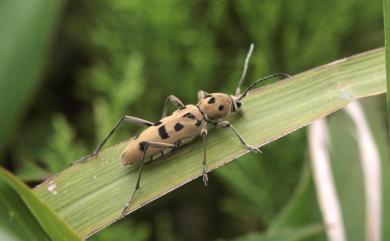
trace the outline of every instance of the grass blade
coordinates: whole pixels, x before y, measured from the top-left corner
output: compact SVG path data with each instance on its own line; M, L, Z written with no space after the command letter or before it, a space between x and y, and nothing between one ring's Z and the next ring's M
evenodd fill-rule
M0 42L0 94L1 98L0 107L0 134L0 153L8 141L16 127L30 98L39 83L40 75L45 63L46 51L50 47L49 43L62 6L62 1L56 0L30 0L24 1L2 0L0 3L0 31L1 35Z
M329 140L328 131L325 118L322 119L318 120L309 126L309 140L310 152L314 181L316 188L318 202L322 213L323 221L326 227L325 229L329 241L346 241L345 229L340 204L335 185L330 163L329 152Z
M383 0L383 10L385 41L386 61L386 72L387 86L387 90L389 90L390 88L390 0ZM387 113L388 129L388 133L390 137L390 95L388 91L387 93Z
M359 146L360 158L364 179L364 183L366 206L366 240L375 241L381 241L382 226L381 222L382 218L382 207L381 203L382 197L381 193L382 187L381 182L382 178L381 173L381 162L378 149L369 126L363 110L359 102L353 102L346 107L345 109L352 119L356 127L356 140Z
M11 203L4 205L6 210L2 210L2 211L13 212L10 218L12 219L16 219L16 224L23 224L29 226L39 223L35 230L31 227L18 226L18 232L21 232L25 230L34 231L34 233L29 233L32 237L24 240L38 240L38 237L45 238L41 240L48 240L42 231L43 229L52 241L79 241L80 239L74 231L69 226L56 216L52 210L51 210L40 200L34 194L26 185L6 170L0 167L0 183L3 188L8 186L11 187L6 189L8 193L14 196L14 200L21 202L16 196L23 200L23 203L16 206ZM27 223L24 216L21 216L22 212L18 212L22 209L26 212L26 205L34 216L37 222L32 222L35 220L30 220L31 222ZM9 197L2 194L0 203L5 203L10 201ZM9 209L10 206L17 207L15 212L11 211L14 209ZM15 197L14 193L18 193Z
M260 146L279 138L343 107L355 99L378 94L385 92L386 86L385 80L384 49L379 49L328 64L308 71L289 79L283 80L252 92L242 103L246 113L240 117L236 116L232 118L232 122L250 144ZM137 166L121 167L119 160L120 154L126 143L122 143L107 149L100 153L99 157L86 163L73 166L40 185L35 189L35 193L40 197L84 237L89 236L106 226L116 221L135 184L137 173ZM196 178L201 174L202 144L199 139L166 157L145 165L141 184L142 188L137 194L129 210L133 211ZM211 129L209 133L208 146L208 171L213 170L248 152L240 146L233 133L228 130Z

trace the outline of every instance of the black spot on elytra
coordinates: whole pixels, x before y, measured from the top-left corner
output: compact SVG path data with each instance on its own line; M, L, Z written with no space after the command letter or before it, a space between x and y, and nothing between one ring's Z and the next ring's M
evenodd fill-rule
M164 125L158 128L159 135L162 139L166 139L170 137L169 136L167 132L166 133L166 129Z
M221 111L224 109L224 105L220 105L218 108L220 112Z
M176 123L174 127L175 131L181 131L179 130L183 129L184 126L182 124L178 123Z
M199 127L201 125L202 121L203 120L197 120L197 123L196 121L195 126Z
M208 101L208 104L212 104L215 103L215 97L211 97Z
M147 142L140 142L139 145L139 149L143 152L146 150L147 146Z
M195 119L195 116L191 113L189 112L185 114L182 116L185 117L192 119Z
M156 123L155 121L154 126L157 126L163 123L159 121L157 122Z

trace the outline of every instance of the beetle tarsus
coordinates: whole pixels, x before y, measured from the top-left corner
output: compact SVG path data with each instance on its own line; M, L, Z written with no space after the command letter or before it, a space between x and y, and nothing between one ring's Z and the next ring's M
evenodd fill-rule
M123 209L121 213L120 218L124 218L126 216L126 212L127 213L129 208L127 204Z
M207 186L208 180L208 176L206 172L204 171L202 175L203 179L203 182L204 186Z
M73 162L72 165L82 163L84 163L89 159L93 157L95 157L99 154L97 153L93 152L95 153L93 153L81 158L80 159Z
M248 150L254 153L261 154L262 152L260 149L249 145L248 145L243 146Z

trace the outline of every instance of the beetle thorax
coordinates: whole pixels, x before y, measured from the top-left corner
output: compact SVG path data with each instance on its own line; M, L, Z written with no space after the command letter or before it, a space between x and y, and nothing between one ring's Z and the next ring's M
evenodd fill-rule
M215 121L217 120L224 119L228 117L232 110L232 101L231 97L227 94L221 93L211 93L213 94L208 94L206 95L198 101L197 105L202 111L207 119Z

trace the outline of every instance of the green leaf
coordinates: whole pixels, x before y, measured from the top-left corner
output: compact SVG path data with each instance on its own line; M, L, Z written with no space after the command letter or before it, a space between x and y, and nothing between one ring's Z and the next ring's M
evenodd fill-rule
M384 52L382 48L313 69L289 79L279 81L254 91L242 102L246 114L239 116L234 116L231 120L233 124L250 144L260 146L279 138L341 108L353 100L367 96L379 94L385 92ZM62 217L83 237L87 237L117 220L134 187L138 171L137 165L122 167L120 163L120 154L127 143L122 143L103 150L98 156L85 163L75 165L62 172L38 186L34 192L40 197ZM202 144L199 138L192 143L161 159L156 160L144 166L141 184L141 189L137 194L130 207L131 212L194 179L201 175ZM209 172L247 153L230 129L210 129L207 144L207 164Z
M390 88L390 0L383 0L383 12L385 40L386 61L386 72L387 86L387 90L389 90ZM390 137L390 95L387 91L387 115L388 131Z
M373 135L378 148L381 160L382 180L382 206L383 210L382 214L383 220L382 228L383 232L382 240L390 240L390 139L386 132L386 121L385 123L386 115L386 105L384 100L385 96L382 95L374 98L369 98L361 102L362 103L371 131Z
M29 209L14 189L0 178L0 240L16 240L20 241L31 240L45 240L49 241L50 239L46 232L42 228Z
M0 94L1 98L0 107L0 145L0 153L6 144L14 131L33 92L39 83L41 71L43 69L51 36L53 32L55 24L60 12L61 5L61 1L57 0L26 0L22 1L4 0L0 2L0 29L1 33L0 44Z
M324 228L322 225L307 225L301 227L283 230L276 233L258 234L252 234L234 239L233 241L296 241L303 240L307 238L315 236L323 232Z
M0 167L0 188L1 192L0 199L0 214L2 217L0 223L0 235L4 235L11 238L10 240L45 240L62 241L81 240L73 230L69 226L56 216L54 212L49 207L36 197L36 196L29 188L13 175L4 169Z

